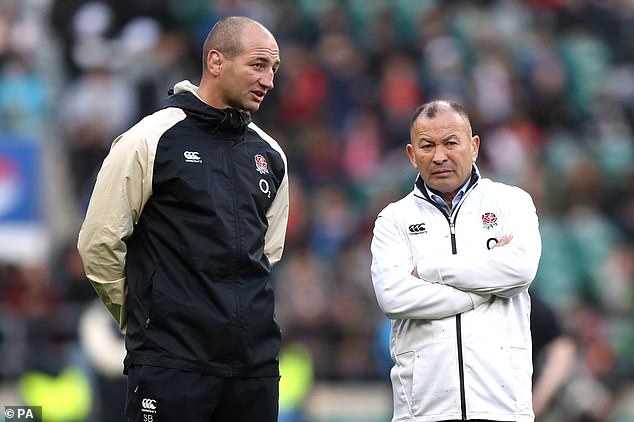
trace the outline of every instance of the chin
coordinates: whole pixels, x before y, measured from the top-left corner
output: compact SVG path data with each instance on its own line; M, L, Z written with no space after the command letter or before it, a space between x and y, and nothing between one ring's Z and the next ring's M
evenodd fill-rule
M244 111L249 112L253 112L258 111L260 107L260 103L250 103L248 104L244 104L242 108Z
M453 191L454 190L450 185L441 183L440 184L428 185L428 186L437 191L443 193L448 193Z

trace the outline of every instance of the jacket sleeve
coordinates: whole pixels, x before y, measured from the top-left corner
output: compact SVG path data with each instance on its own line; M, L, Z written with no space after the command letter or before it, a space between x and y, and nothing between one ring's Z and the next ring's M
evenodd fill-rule
M137 133L131 130L115 139L108 155L105 159L98 174L85 218L78 237L78 249L88 278L103 302L118 323L122 332L125 333L127 319L125 305L127 290L125 271L125 264L127 249L125 240L131 236L134 224L138 222L142 210L152 192L152 176L155 148L148 148L148 142Z
M506 204L506 211L503 216L504 233L514 236L508 244L488 250L483 249L476 253L440 256L433 260L421 260L417 262L417 270L420 277L430 282L453 286L461 290L477 293L487 293L505 298L510 298L527 289L530 285L536 274L541 253L541 240L538 227L538 220L535 207L530 196L520 188L511 188L510 192L504 192Z
M280 145L270 136L254 123L252 122L248 125L280 155L282 160L284 173L273 202L267 211L266 216L268 223L268 228L265 237L264 253L271 265L275 264L281 259L284 246L287 226L289 207L289 182L287 158Z
M265 237L265 243L264 252L272 266L281 259L283 251L287 226L289 207L289 189L288 174L286 158L283 152L279 150L282 156L284 162L285 172L282 181L279 186L274 200L266 214L269 225Z
M452 286L428 282L411 275L413 269L412 258L404 232L400 230L388 207L380 214L375 223L373 240L371 246L372 258L371 271L373 284L378 304L389 319L439 319L458 314L475 308L489 299L491 295L483 294L477 294L462 291Z

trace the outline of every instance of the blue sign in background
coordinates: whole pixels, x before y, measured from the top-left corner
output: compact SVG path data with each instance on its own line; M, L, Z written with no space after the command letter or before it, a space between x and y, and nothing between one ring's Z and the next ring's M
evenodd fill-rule
M40 164L40 145L15 139L0 138L0 225L15 223L38 223L41 217Z

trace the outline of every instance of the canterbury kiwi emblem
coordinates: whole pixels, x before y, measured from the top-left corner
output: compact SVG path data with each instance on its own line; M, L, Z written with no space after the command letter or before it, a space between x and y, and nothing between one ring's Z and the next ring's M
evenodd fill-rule
M410 234L419 234L426 233L425 223L419 223L417 224L413 224L408 227Z

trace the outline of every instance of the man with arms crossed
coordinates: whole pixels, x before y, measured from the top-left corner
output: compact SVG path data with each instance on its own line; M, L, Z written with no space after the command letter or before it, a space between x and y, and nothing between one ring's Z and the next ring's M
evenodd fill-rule
M536 273L541 252L541 244L535 207L529 195L521 189L482 178L475 164L481 140L472 134L468 113L461 105L448 101L433 101L419 107L412 118L407 155L418 173L413 191L401 200L387 206L376 219L372 244L372 280L379 305L392 322L390 341L391 356L395 364L391 371L394 402L393 422L416 421L530 421L534 419L531 402L531 350L529 286Z

